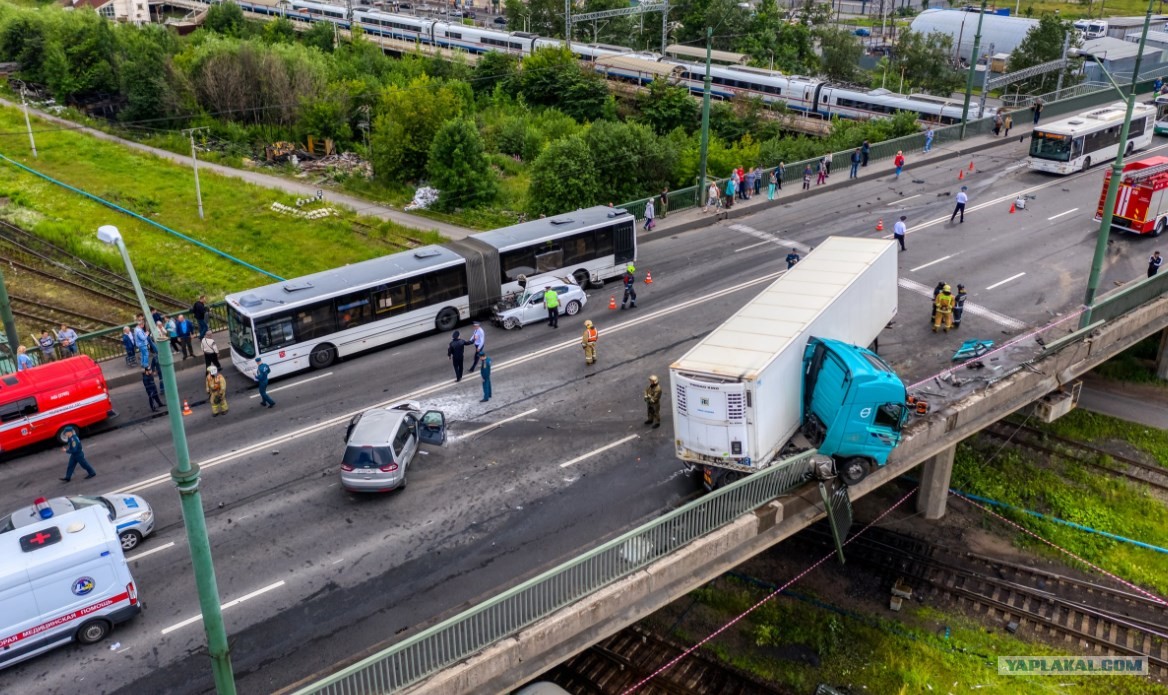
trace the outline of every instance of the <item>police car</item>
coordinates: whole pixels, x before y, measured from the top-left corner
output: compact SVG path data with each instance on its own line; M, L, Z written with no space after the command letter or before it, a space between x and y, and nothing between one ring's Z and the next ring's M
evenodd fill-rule
M148 502L135 494L110 494L98 496L81 496L59 497L48 499L38 498L34 504L20 509L0 519L0 534L42 522L47 518L42 510L47 506L53 517L63 515L88 507L99 507L104 508L115 527L124 552L133 550L143 539L151 534L154 528L154 515Z

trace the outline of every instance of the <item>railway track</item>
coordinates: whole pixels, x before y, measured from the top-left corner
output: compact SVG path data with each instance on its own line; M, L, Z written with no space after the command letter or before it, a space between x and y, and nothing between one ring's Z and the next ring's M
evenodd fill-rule
M1133 591L1062 575L973 553L954 553L913 538L874 528L848 545L845 554L849 560L875 568L890 583L898 581L911 587L914 596L950 596L958 605L1021 634L1031 633L1077 653L1146 657L1153 675L1168 676L1168 607ZM827 532L817 528L807 535L827 548L831 541Z
M686 647L634 626L624 630L568 660L544 676L575 695L618 695L651 675L658 669L685 651ZM698 649L670 669L655 677L637 691L638 695L784 695L785 691L780 690L751 675L727 666Z
M1044 432L1036 428L1008 422L998 422L982 430L984 434L1017 446L1053 456L1067 458L1115 476L1123 477L1168 492L1168 468L1148 463L1081 442ZM1118 466L1110 466L1102 462L1109 459Z

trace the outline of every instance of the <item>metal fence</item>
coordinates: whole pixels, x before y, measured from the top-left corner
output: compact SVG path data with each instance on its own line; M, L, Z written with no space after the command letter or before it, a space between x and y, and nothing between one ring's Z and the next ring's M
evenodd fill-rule
M1129 283L1108 293L1102 297L1097 298L1091 312L1091 322L1104 321L1111 321L1163 295L1168 292L1168 273L1163 275L1157 274L1150 278L1143 279L1137 282Z
M124 326L133 327L133 322L80 335L77 341L78 348L81 354L87 355L97 361L125 358L126 354L121 338ZM226 303L220 302L208 306L207 323L212 332L223 330L226 326ZM168 318L183 314L189 317L193 325L195 321L188 310L166 314ZM57 359L62 356L58 347ZM40 358L39 347L36 356ZM29 354L33 353L30 347Z
M297 695L317 694L344 695L387 693L413 684L562 608L645 567L698 538L795 489L810 477L815 451L810 451L789 459L718 490L608 542L464 612L450 618L329 677L297 691Z

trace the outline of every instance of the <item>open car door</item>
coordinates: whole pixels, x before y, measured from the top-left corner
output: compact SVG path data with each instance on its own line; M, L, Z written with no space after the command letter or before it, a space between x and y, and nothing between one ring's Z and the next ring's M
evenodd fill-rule
M446 428L445 417L442 412L433 410L424 412L421 418L418 430L418 436L421 443L439 446L443 445L446 440Z

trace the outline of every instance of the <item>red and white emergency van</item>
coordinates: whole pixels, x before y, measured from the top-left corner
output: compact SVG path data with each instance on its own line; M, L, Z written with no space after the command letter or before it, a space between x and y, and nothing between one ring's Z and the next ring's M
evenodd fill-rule
M1128 163L1124 168L1115 205L1112 228L1119 231L1157 236L1163 233L1168 224L1168 157L1156 156ZM1101 221L1111 174L1109 169L1105 175L1102 192L1095 219Z
M7 667L73 641L91 645L104 639L115 625L129 620L141 612L142 606L117 534L105 510L98 507L86 507L67 514L52 516L36 524L0 534L0 670Z
M78 356L49 363L26 370L0 376L0 454L24 446L58 436L69 427L79 428L95 424L115 415L101 369L93 359L87 356Z

